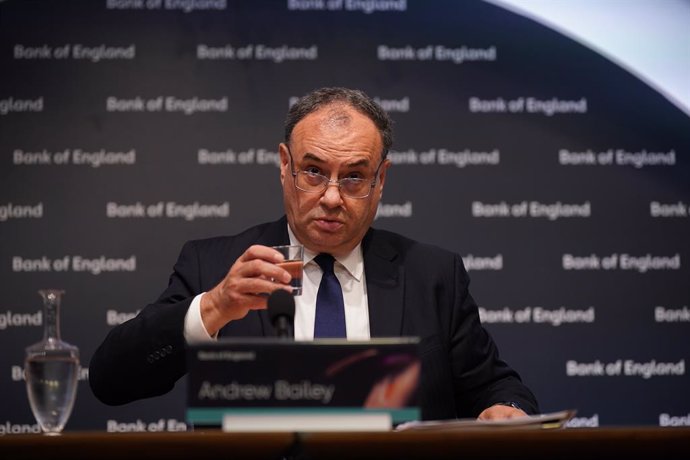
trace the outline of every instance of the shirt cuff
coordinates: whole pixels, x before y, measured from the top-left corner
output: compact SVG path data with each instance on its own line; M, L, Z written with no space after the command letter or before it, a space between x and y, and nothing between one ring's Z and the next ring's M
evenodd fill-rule
M205 293L202 293L194 297L186 314L184 322L184 337L187 344L202 342L206 342L215 341L217 338L217 333L215 336L211 336L206 329L202 321L200 308L201 298Z

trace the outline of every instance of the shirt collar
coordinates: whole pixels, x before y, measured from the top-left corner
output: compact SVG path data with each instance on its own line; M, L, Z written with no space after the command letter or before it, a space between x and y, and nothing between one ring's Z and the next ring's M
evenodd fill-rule
M363 257L361 241L351 252L343 256L335 257L336 261L340 263L352 277L358 281L361 281L364 269ZM304 263L305 265L311 262L318 254L310 250L305 245L304 250ZM303 245L296 237L288 224L288 232L291 245Z

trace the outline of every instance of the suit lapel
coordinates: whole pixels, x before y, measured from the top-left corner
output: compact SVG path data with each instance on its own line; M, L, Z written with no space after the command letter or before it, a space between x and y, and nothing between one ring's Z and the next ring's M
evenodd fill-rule
M370 329L371 337L391 337L400 336L402 331L402 323L404 291L404 268L397 260L397 252L382 235L374 229L370 229L362 243L367 289Z
M284 215L282 218L269 224L261 235L257 239L256 244L268 246L286 245L289 244L289 237L287 229L287 220Z

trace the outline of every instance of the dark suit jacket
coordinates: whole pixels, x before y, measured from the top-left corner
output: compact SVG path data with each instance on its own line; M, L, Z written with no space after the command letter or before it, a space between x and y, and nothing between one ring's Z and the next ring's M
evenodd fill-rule
M538 411L535 398L512 369L499 358L495 344L479 321L477 306L468 291L469 279L459 256L436 247L419 243L391 232L370 229L362 241L368 296L371 337L416 336L421 337L422 374L420 392L423 419L443 419L459 417L475 417L484 409L498 402L514 401L530 414ZM93 356L90 365L90 385L95 395L104 403L114 405L167 393L186 372L183 327L185 315L193 297L214 287L226 274L232 264L251 244L276 245L288 243L287 222L284 217L277 221L253 227L235 236L214 238L189 242L184 245L167 288L157 301L143 309L138 316L112 330ZM273 330L266 311L251 311L243 320L232 321L220 331L222 336L242 337L273 336Z

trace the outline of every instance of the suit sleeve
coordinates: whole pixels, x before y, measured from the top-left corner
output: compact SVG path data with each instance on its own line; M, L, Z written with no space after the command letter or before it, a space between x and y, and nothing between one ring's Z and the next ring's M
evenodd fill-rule
M185 315L194 296L201 292L199 277L198 255L193 243L186 243L176 263L167 288L157 301L148 305L134 318L112 329L91 358L89 373L89 383L94 394L101 402L111 405L121 405L139 399L162 395L170 391L174 386L176 381L186 373L185 354L185 343L183 332Z
M536 399L530 390L524 385L516 372L500 359L497 347L491 336L480 323L477 305L468 291L469 278L459 256L455 256L454 267L455 288L451 320L451 362L458 414L472 414L475 418L483 410L499 402L516 402L525 412L533 414L539 411Z

